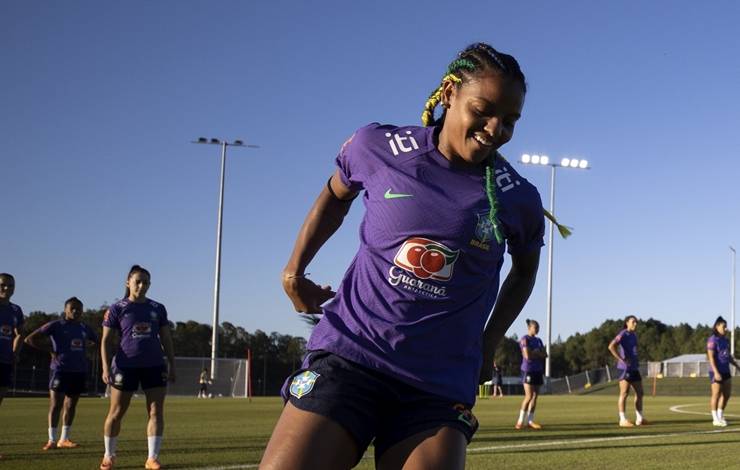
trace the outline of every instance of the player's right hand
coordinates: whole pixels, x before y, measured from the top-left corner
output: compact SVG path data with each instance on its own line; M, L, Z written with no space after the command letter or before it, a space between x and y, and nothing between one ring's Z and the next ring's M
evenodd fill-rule
M322 313L321 306L322 304L336 295L330 286L319 286L309 279L303 276L299 277L284 276L282 283L284 290L292 302L296 311L301 313L318 314Z
M723 380L722 376L718 371L714 371L714 381L717 383L721 383Z
M105 370L103 370L101 376L102 381L106 384L110 384L110 372Z

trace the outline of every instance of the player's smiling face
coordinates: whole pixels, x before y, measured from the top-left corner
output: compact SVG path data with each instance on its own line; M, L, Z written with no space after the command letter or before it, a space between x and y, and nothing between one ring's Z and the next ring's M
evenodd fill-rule
M14 280L5 276L0 276L0 303L5 304L9 303L10 299L14 292L15 285Z
M518 81L495 72L486 72L474 76L460 86L456 86L449 82L444 86L442 100L447 109L439 143L439 150L450 160L461 160L466 163L477 164L486 160L491 153L512 139L515 125L521 114L524 101L524 89Z
M127 281L127 286L130 292L129 298L134 301L145 299L146 294L150 285L150 279L148 275L142 272L134 272Z
M632 332L636 330L637 323L638 323L636 319L634 318L629 318L626 323L628 332L629 331Z
M65 319L69 321L78 321L82 314L83 309L83 305L78 302L73 301L66 304L64 309Z

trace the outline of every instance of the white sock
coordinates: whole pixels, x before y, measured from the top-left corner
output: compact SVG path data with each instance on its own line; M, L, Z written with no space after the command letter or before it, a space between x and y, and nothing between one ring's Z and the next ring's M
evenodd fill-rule
M56 441L57 429L56 427L49 427L48 430L48 437L49 441L55 442Z
M641 412L642 411L635 411L636 417L636 421L639 422L643 421L643 416Z
M711 410L713 421L719 421L718 411L716 410Z
M63 426L60 438L60 441L64 441L69 439L70 429L71 429L71 425L69 426Z
M518 418L518 423L523 423L525 418L525 416L527 412L524 410L520 410L519 419Z
M161 447L162 440L162 436L148 436L148 454L149 452L148 458L155 459L158 457Z
M723 420L724 420L723 414L724 410L722 409L718 409L717 411L717 415L720 421Z
M534 420L534 415L535 415L534 411L530 412L529 411L528 419L528 423L532 423Z
M117 437L104 436L105 453L105 457L111 457L116 455L116 451Z
M620 422L628 420L627 419L625 413L626 412L619 412L619 416Z

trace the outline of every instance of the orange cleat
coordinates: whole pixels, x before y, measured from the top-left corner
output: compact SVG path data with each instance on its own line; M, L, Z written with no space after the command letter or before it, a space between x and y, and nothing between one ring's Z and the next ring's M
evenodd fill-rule
M146 462L145 463L145 469L148 470L159 470L162 468L157 458L148 458Z
M42 448L42 450L47 451L56 449L57 447L56 443L53 441L48 441Z
M112 457L103 457L103 459L100 465L100 470L112 470L115 464L115 456L110 456Z
M529 428L533 429L538 430L542 429L542 426L539 424L535 422L529 422L528 425Z
M514 429L520 430L524 428L524 427L523 423L519 422L517 422L514 427L516 428Z
M57 442L56 447L62 449L70 449L79 447L79 444L76 443L68 439L64 439L66 440L61 440Z
M619 425L621 427L634 427L635 425L635 424L628 420L620 420Z

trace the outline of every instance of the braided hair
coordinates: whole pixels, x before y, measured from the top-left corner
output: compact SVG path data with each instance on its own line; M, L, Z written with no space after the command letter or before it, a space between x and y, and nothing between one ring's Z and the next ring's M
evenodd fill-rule
M442 92L446 82L452 82L454 86L459 87L470 80L475 76L490 71L509 77L519 82L526 94L526 81L518 63L513 56L499 52L489 45L484 43L474 43L459 53L456 59L449 64L439 86L432 91L425 104L421 119L424 126L442 125L447 111L443 111L440 117L435 119L434 110L441 101ZM496 157L503 158L496 152L486 161L485 174L485 190L490 206L488 218L492 226L497 243L502 244L504 239L497 216L499 206L493 182L493 174Z

